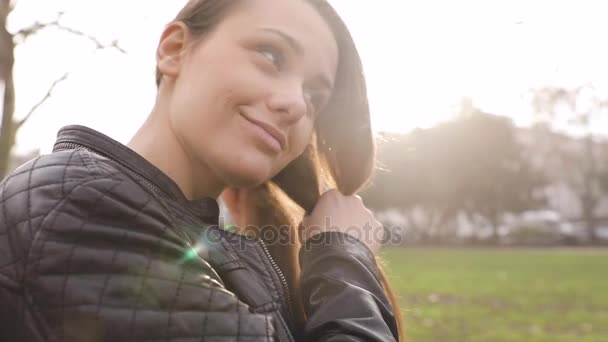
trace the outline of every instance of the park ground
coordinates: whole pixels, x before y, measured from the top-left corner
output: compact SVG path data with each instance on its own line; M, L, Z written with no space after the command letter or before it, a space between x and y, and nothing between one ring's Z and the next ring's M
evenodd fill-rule
M569 248L534 249L398 248L389 248L382 251L381 256L394 290L398 294L409 341L608 341L608 249L575 249Z

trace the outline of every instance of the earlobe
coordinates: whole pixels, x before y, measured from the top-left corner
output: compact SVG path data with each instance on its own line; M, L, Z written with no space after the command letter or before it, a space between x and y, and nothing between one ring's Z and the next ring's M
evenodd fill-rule
M179 22L175 22L168 25L163 32L157 49L157 66L161 74L168 77L173 78L177 77L180 71L183 60L183 56L186 45L188 30L184 23Z

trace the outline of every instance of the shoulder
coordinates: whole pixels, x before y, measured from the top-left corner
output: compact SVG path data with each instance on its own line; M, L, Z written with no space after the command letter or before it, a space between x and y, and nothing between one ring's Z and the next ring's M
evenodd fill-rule
M9 174L3 182L5 186L17 186L24 182L28 185L34 185L38 183L50 184L61 183L68 181L81 180L87 178L104 176L112 173L118 171L117 169L112 170L102 164L102 158L84 149L74 149L72 150L65 150L39 156L23 164Z
M87 184L94 184L102 189L109 187L118 177L118 170L111 170L87 151L81 150L69 150L41 156L31 160L22 165L7 176L0 184L0 249L5 249L7 254L0 253L0 264L6 264L16 265L18 260L22 260L28 253L31 243L50 216L62 216L67 219L55 223L68 225L75 222L66 218L86 217L94 206L90 204L91 196L82 194L93 192L87 188ZM17 267L12 267L17 273Z
M119 174L119 170L110 166L91 152L81 149L76 149L57 152L37 157L23 164L8 175L0 185L1 198L5 200L11 197L30 194L36 192L49 195L54 194L62 194L77 185L91 180L103 178L110 178Z
M110 188L127 179L124 172L101 157L82 149L77 149L56 152L40 156L25 163L9 174L0 184L0 210L5 223L10 225L11 221L15 223L43 216L47 214L62 203L73 199L76 193L90 185L101 190Z
M8 244L10 239L13 252L15 258L24 256L38 244L45 245L45 241L54 241L55 244L88 234L98 236L100 231L105 231L111 235L124 236L125 229L132 228L149 229L153 235L161 236L170 222L170 218L162 205L150 192L143 188L112 161L85 150L68 150L42 156L27 162L12 173L0 184L0 243L5 237Z

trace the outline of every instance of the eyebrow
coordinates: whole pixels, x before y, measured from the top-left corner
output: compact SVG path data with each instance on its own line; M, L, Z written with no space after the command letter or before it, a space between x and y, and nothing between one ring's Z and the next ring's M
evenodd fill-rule
M291 48L299 54L303 55L305 50L301 44L292 36L286 33L281 30L273 28L261 28L262 31L271 33L276 35L283 39ZM318 79L322 85L326 87L329 91L333 90L334 84L330 80L330 79L325 76L319 75Z
M267 32L272 33L279 36L289 44L291 48L297 52L299 54L303 54L304 50L303 46L293 37L290 35L278 29L272 28L263 28L260 30Z

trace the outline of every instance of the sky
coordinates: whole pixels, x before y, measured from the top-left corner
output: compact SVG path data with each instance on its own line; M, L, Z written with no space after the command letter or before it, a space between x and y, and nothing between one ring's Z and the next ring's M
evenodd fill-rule
M432 0L330 0L349 26L361 54L368 85L374 131L406 132L417 127L428 127L454 116L464 96L471 98L476 106L488 112L512 117L517 124L529 124L534 116L530 106L530 89L546 85L577 86L590 83L599 93L608 95L608 46L605 42L608 22L605 18L604 1L516 0L507 1L485 0L436 1ZM87 33L107 44L116 39L127 54L111 49L98 51L87 39L54 29L45 29L17 47L15 72L17 117L22 117L43 97L54 80L70 71L68 79L58 85L50 98L37 111L18 136L18 151L40 148L43 153L49 152L59 128L71 124L86 125L126 143L152 109L156 89L154 83L155 49L163 26L174 17L185 0L17 0L17 5L9 20L9 29L15 31L36 21L52 21L58 11L63 11L62 24ZM593 124L595 131L608 132L608 117L601 117Z

